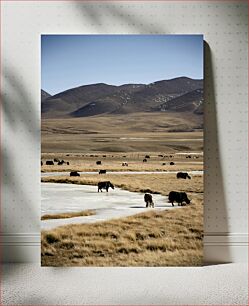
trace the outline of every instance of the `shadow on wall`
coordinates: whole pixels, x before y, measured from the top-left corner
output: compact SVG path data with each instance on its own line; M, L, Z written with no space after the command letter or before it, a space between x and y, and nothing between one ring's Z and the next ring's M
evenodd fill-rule
M38 203L34 202L34 198L30 190L33 190L33 185L38 186L40 182L39 175L37 180L37 173L40 169L40 160L37 160L35 165L26 159L19 161L14 159L14 153L7 142L5 148L1 147L1 157L4 168L2 171L5 204L8 208L2 218L3 224L1 242L5 243L3 238L10 239L8 235L10 233L22 232L18 225L26 221L21 217L25 215L29 218L28 222L31 233L36 233L40 223L39 214L37 208ZM40 147L40 120L33 100L22 80L21 74L20 76L17 70L14 70L9 67L3 67L1 76L6 85L1 94L2 106L2 116L9 126L5 127L12 133L18 135L21 130L25 141L36 147ZM125 8L120 9L112 5L110 6L103 6L101 15L106 17L110 16L118 22L122 21L126 33L128 28L139 33L165 33L165 28L150 24L148 21L142 21ZM88 5L82 5L82 3L75 2L74 4L77 12L80 12L83 23L92 24L99 33L109 30L103 26L98 6ZM32 183L27 187L27 183L16 169L18 165L25 170L25 175L30 174L29 170L26 172L27 169L36 169L32 175ZM24 258L27 254L24 249L26 247L14 247L15 258ZM4 277L10 277L15 270L14 268L13 271ZM12 250L9 244L7 250ZM15 150L20 150L16 145ZM7 92L14 94L6 95Z
M148 21L148 18L141 20L142 16L138 14L136 15L132 9L129 10L122 5L122 8L118 7L114 4L105 6L104 4L100 9L98 5L86 4L78 3L76 0L75 5L77 11L82 13L83 22L85 17L88 23L88 24L94 26L94 29L100 34L105 32L107 34L109 30L103 27L107 24L107 27L109 27L109 21L111 33L115 33L115 27L113 27L116 21L119 25L124 26L124 31L127 35L127 29L132 32L133 31L139 34L167 34L166 31L165 26L160 26L156 24L154 19L152 22Z
M2 140L6 140L1 148L1 160L3 167L1 168L2 182L2 193L1 240L2 247L1 254L3 258L13 257L26 259L28 253L24 251L26 247L18 247L15 238L18 234L30 232L32 234L39 231L40 224L39 215L39 204L39 185L40 181L37 173L40 169L40 160L34 158L32 148L39 148L40 144L40 125L39 114L35 106L35 102L25 86L22 78L18 71L10 69L10 67L3 67L1 77L4 81L1 94L1 115L3 119L2 130L5 134ZM8 243L5 249L5 239Z
M205 103L204 128L204 139L205 143L204 150L205 169L204 182L204 228L205 236L211 238L214 236L226 235L229 229L227 208L226 205L226 197L224 187L224 179L222 171L220 147L219 138L217 118L217 104L215 92L214 77L213 70L212 53L210 47L205 41L204 43L204 79L205 77L204 86L204 99ZM210 254L210 252L215 250L215 243L207 242L205 247L204 245L204 262L215 261L231 262L231 252L228 245L222 246L222 254ZM222 233L220 233L220 228L222 228Z

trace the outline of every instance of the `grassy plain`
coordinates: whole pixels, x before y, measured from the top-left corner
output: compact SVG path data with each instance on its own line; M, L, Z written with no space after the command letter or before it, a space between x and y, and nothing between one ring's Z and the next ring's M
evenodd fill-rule
M140 174L112 174L111 171L184 171L203 170L203 155L193 155L189 158L177 153L203 152L203 117L187 113L182 114L178 113L137 113L126 115L110 115L71 119L42 119L42 172L73 171L84 171L91 172L103 169L107 170L107 175L89 174L84 174L79 177L72 177L65 175L46 177L42 177L42 182L50 182L97 185L98 181L109 180L117 187L131 191L157 193L167 195L171 190L187 192L192 204L173 210L153 210L133 216L91 224L73 224L42 232L41 237L42 266L176 266L201 265L203 256L202 244L203 234L203 175L192 175L192 180L177 180L175 174L160 173ZM54 158L63 159L70 164L48 166L44 165L46 160L53 160ZM96 165L96 160L101 160L103 165ZM142 162L146 155L150 156L146 162ZM122 162L128 162L128 167L122 166ZM174 161L174 165L169 164Z
M42 119L42 152L47 153L52 152L67 153L90 153L95 154L107 152L117 153L138 152L164 152L189 151L202 151L203 145L202 117L188 113L184 113L184 117L181 113L137 113L126 115L112 115L98 116L79 118L51 119Z
M184 171L203 170L203 156L200 155L194 156L190 159L184 155L159 153L157 152L149 152L144 153L138 152L119 154L115 153L95 154L59 153L42 153L43 166L41 168L41 172L61 172L78 171L95 172L104 169L108 172L113 171ZM58 165L55 161L54 165L45 165L45 161L54 159L57 158L70 163L68 164ZM142 162L146 155L151 157L146 162ZM103 163L100 165L95 164L99 159ZM122 162L127 162L129 166L122 166ZM174 165L170 165L170 162L174 162Z

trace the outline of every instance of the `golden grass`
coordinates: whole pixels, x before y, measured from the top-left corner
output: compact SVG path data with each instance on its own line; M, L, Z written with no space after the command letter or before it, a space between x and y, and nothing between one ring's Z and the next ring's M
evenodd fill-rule
M174 190L177 191L184 191L191 195L191 193L198 194L203 194L203 175L198 175L192 176L191 180L187 179L185 180L181 179L177 179L175 174L163 174L158 174L105 174L107 175L89 174L81 175L80 177L60 176L43 177L41 182L62 183L67 183L89 185L97 185L98 182L103 181L110 181L117 187L127 190L135 192L144 192L159 193L164 195L168 195L170 191Z
M161 193L166 196L171 190L187 192L192 204L174 210L152 211L130 217L91 224L79 224L63 226L50 231L43 231L41 236L42 250L42 266L176 266L201 265L203 254L202 246L203 230L203 176L192 176L192 180L177 180L175 174L132 174L115 175L108 173L108 171L182 171L203 170L203 157L186 159L186 156L173 154L179 152L200 152L203 148L203 133L202 129L203 117L187 113L168 113L138 113L126 115L110 115L81 118L59 119L42 119L42 161L58 158L69 162L69 165L42 166L41 170L45 172L60 171L98 171L103 168L107 171L107 175L90 174L77 177L62 176L46 177L41 178L43 182L53 182L96 185L99 181L110 180L116 187L137 192ZM148 153L151 158L145 163L141 162ZM129 163L129 167L121 167L124 161ZM101 166L96 165L97 160L103 161ZM174 166L168 165L172 161L176 162Z
M89 216L94 215L97 213L93 210L83 210L85 211L75 212L64 213L54 214L48 214L41 216L41 220L57 219L74 218L72 217Z
M174 210L167 210L159 211L153 210L130 217L91 224L71 225L60 227L51 231L42 231L42 266L179 266L194 266L201 265L203 256L202 244L203 234L203 176L195 176L190 180L177 180L174 174L164 174L130 175L107 175L103 177L99 175L85 175L77 178L61 176L63 177L43 178L42 181L59 182L96 185L99 180L111 180L115 185L127 190L144 192L148 190L152 193L160 193L166 195L172 190L181 191L186 191L191 200L191 204Z
M80 118L58 119L42 119L42 152L126 152L172 152L186 150L198 151L203 149L203 133L202 131L203 117L188 113L173 112L167 113L137 113L125 115L104 115Z
M48 231L42 232L42 265L45 266L179 266L196 266L201 265L203 256L202 249L203 230L202 229L202 212L203 208L200 200L196 200L190 205L179 209L168 211L151 211L130 217L93 224L75 225L70 225L58 228L52 231Z
M104 169L108 171L184 171L203 170L203 157L199 155L198 159L194 158L188 159L183 155L159 153L161 152L145 153L127 153L119 154L115 153L95 154L91 154L83 155L85 154L49 153L43 153L42 158L44 165L40 168L44 172L72 171L95 172ZM50 166L45 165L45 160L52 160L55 158L69 162L69 165L57 165L57 164ZM146 163L142 161L148 153L150 157ZM96 161L101 160L102 165L96 165ZM128 162L128 166L122 166L122 162ZM176 165L169 165L172 160Z

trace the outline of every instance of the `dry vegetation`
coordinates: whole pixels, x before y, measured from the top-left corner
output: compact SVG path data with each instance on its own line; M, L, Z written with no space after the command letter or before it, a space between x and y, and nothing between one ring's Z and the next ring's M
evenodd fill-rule
M105 179L111 180L115 185L131 191L148 191L167 195L170 190L186 190L191 200L191 204L175 210L151 211L130 217L92 224L72 225L61 227L51 231L42 231L42 265L47 266L174 266L201 265L202 261L203 215L203 176L195 176L190 180L177 180L174 175L165 174L131 175L106 175ZM95 185L99 180L99 175L85 175L84 177L74 178L68 176L43 178L43 181L60 182Z
M203 170L203 156L193 156L190 160L184 155L168 154L157 152L147 153L136 152L132 153L119 154L117 153L93 154L59 153L42 153L43 166L41 167L42 172L56 172L83 171L92 172L104 169L108 171L184 171ZM55 158L69 162L69 165L58 165L55 161L54 165L45 165L45 160L54 160ZM150 157L146 163L142 161L148 153ZM96 161L100 160L103 163L100 165L96 165ZM122 162L127 162L129 166L122 166ZM173 161L176 165L169 165Z
M72 217L88 216L95 215L95 211L93 210L83 210L85 211L77 212L64 213L56 214L46 214L41 217L41 220L57 219L74 218Z
M52 231L42 232L42 265L45 266L170 266L201 265L203 256L202 249L203 230L202 229L202 212L203 208L200 200L195 200L191 205L178 209L170 211L151 211L130 217L93 224L75 225L70 225L58 228Z
M194 175L190 181L189 179L185 180L177 179L175 174L159 174L121 174L123 175L111 174L103 175L89 174L81 175L80 177L60 176L43 177L41 182L63 183L67 183L89 185L97 185L98 182L103 181L109 180L117 187L127 190L137 192L144 192L159 193L163 195L168 195L170 191L174 190L179 191L185 191L191 196L192 193L197 194L203 194L203 175Z
M86 152L110 152L114 153L135 152L175 152L180 150L191 151L202 151L203 147L203 133L202 129L203 117L184 112L184 114L171 112L169 113L138 113L126 115L105 115L81 118L59 119L42 119L42 152L59 152L63 153L68 152L77 152L81 153Z
M42 160L64 159L69 165L42 166L41 170L45 172L60 171L98 171L102 169L108 170L106 175L86 174L76 177L66 175L42 178L42 182L50 182L97 185L98 181L109 180L117 187L136 192L143 192L160 193L166 196L171 190L187 192L192 204L173 210L150 210L145 213L124 218L91 224L69 225L42 232L42 266L177 266L202 265L203 211L203 176L194 175L191 180L177 180L175 174L112 174L108 171L182 171L203 170L203 157L186 159L186 156L174 154L178 152L203 152L203 117L184 112L185 113L163 113L138 113L126 115L111 115L64 119L42 119ZM148 153L150 157L146 163L141 162ZM121 167L124 161L129 163L129 167ZM96 165L97 160L103 161L101 166ZM176 163L172 166L168 165L172 161Z

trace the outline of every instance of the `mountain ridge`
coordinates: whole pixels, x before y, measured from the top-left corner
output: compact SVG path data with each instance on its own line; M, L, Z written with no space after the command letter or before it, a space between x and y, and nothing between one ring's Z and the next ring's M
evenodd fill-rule
M161 80L148 84L143 84L131 83L119 85L111 85L104 83L100 83L84 85L63 91L52 96L50 94L46 99L43 89L41 95L43 96L42 101L42 118L82 117L93 116L103 114L124 114L136 112L174 111L175 106L174 102L179 105L185 105L185 107L180 107L182 110L177 111L190 111L199 115L203 113L202 109L203 99L203 79L193 79L186 77L178 77L168 80Z

